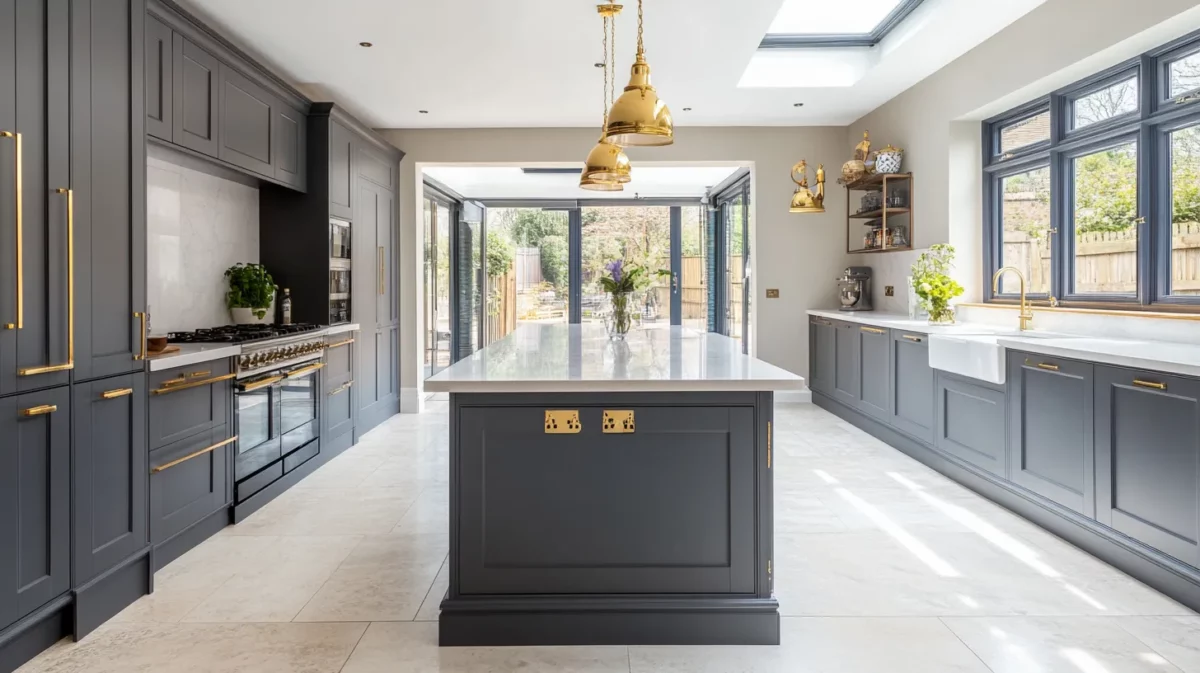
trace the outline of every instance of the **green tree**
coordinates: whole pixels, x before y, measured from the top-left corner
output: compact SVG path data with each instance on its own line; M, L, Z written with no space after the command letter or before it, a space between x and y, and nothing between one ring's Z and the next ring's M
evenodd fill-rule
M489 229L487 236L487 275L493 278L504 274L509 270L513 262L514 255L513 248L505 236L498 230Z
M560 291L568 286L568 258L569 254L567 237L562 235L555 234L543 236L540 241L540 260L543 279Z

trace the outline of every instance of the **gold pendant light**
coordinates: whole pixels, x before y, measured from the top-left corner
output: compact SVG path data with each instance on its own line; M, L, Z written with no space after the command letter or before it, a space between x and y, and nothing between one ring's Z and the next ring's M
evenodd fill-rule
M623 191L623 184L631 181L631 169L629 161L623 150L607 141L602 135L596 146L589 152L579 184L581 188L596 191ZM607 121L609 103L611 99L611 88L609 76L611 55L611 61L615 66L615 17L621 10L623 6L614 4L609 0L608 4L598 5L597 9L603 18L604 26L604 87L602 91L602 128ZM609 39L611 33L614 49L609 50Z
M638 0L638 40L636 58L631 70L631 79L623 94L613 105L609 113L606 134L608 141L621 147L636 146L662 146L673 144L673 121L669 109L659 97L650 81L650 67L645 58L643 39L643 15L642 0Z

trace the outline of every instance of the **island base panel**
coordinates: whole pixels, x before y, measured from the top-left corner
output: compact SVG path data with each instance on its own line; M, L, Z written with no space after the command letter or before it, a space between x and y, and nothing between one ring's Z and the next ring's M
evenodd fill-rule
M451 416L450 589L442 605L441 640L444 645L667 644L755 644L778 643L778 607L771 588L772 500L769 436L772 414L772 393L686 393L540 394L453 394Z

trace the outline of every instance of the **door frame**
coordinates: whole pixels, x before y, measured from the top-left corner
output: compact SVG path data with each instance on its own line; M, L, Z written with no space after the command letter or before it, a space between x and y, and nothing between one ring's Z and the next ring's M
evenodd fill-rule
M436 312L437 284L436 262L441 245L449 246L449 261L450 265L449 282L450 304L448 309L451 315L450 328L450 364L455 363L456 323L456 304L457 276L455 265L456 257L455 252L457 224L460 218L461 201L445 191L440 185L430 184L427 180L422 199L432 201L434 205L430 225L424 235L429 242L430 262L432 270L425 288L426 307L423 318L425 323L423 340L428 338L429 330L433 329L433 338L428 373L429 377L441 370L437 366L438 343L437 332L437 317L434 317L432 325L428 324L431 317ZM439 241L437 205L447 207L450 223L448 241Z
M728 284L728 268L724 262L727 258L730 220L728 210L738 196L742 196L742 267L743 271L741 319L742 329L741 345L743 353L749 354L751 339L751 302L753 297L752 256L752 225L750 219L753 211L751 201L751 174L748 168L734 174L729 180L710 191L707 197L709 217L715 219L709 233L713 235L714 251L713 258L709 261L711 302L716 313L715 320L710 320L712 331L728 336L730 332Z

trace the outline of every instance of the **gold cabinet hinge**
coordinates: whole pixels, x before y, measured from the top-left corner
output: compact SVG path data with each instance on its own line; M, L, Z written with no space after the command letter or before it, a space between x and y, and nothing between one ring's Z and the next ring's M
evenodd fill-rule
M767 468L770 469L771 467L772 438L772 422L768 420L767 437Z

